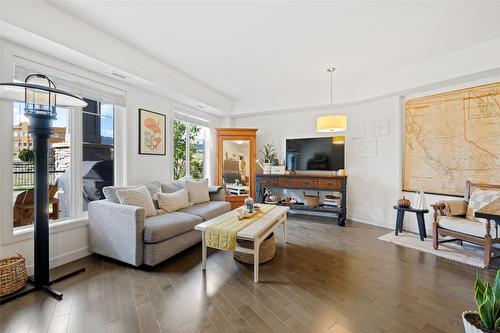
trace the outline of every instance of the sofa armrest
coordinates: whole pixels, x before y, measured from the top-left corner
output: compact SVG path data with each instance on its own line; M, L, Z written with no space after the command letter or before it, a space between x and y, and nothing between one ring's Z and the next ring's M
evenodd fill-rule
M89 226L90 248L92 252L124 262L136 266L140 266L143 262L143 237L145 216L145 212L143 208L134 206L119 204L104 200L90 202L88 206Z
M209 192L210 200L213 201L224 201L225 199L225 191L223 187L219 186L209 186Z

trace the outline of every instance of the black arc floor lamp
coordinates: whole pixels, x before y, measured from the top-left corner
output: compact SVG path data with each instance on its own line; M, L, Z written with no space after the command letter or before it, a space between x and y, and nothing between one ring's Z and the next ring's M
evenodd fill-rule
M33 139L35 170L35 183L34 187L35 197L34 250L34 275L28 279L29 285L18 291L0 298L0 304L5 303L34 291L43 290L56 299L61 300L63 296L61 292L51 287L50 285L85 271L85 267L51 281L49 279L49 221L48 194L49 182L48 161L49 139L52 134L52 122L57 116L56 107L85 107L87 103L82 98L56 88L54 84L47 76L40 74L33 74L26 77L25 82L0 83L0 99L11 101L16 100L25 102L25 115L29 120L29 131Z

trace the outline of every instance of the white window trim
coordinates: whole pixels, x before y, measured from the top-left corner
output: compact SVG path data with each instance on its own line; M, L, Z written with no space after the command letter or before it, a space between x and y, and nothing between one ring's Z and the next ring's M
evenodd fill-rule
M4 161L0 170L0 245L6 245L32 239L34 235L34 225L14 228L13 223L12 190L12 171L13 165L12 156L13 142L12 125L13 121L12 102L0 100L0 142L5 143L0 145L0 160ZM115 107L114 128L114 152L115 184L124 184L127 153L122 150L127 147L125 135L121 133L126 126L124 122L126 118L126 107ZM81 211L82 203L82 196L74 195L77 199L73 200L72 211L72 218L58 220L49 223L49 233L51 234L82 227L88 224L87 212ZM19 53L27 52L28 57L39 58L39 56L33 54L29 51L20 50L10 47L4 47L0 52L3 53L0 65L1 81L14 81L13 60ZM71 161L73 167L77 158L81 159L81 121L69 121L69 126L73 126L71 141L72 146ZM76 189L80 194L82 185L80 168L71 167L71 172L76 174L71 176L71 190L73 194ZM75 141L78 132L80 141ZM81 212L80 216L75 216L77 212ZM68 119L75 117L74 113Z

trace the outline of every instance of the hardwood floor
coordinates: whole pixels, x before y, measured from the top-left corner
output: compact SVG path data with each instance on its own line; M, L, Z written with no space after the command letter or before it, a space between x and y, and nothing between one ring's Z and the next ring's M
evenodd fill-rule
M284 246L281 242L281 232L277 232L277 253L275 258L260 267L261 284L252 283L252 266L235 262L231 254L220 251L210 251L205 275L201 270L201 246L192 247L149 272L128 267L116 262L91 256L58 268L52 272L54 276L82 265L87 267L87 272L55 285L64 291L64 298L60 303L41 293L29 295L0 307L0 332L244 332L367 332L462 332L461 311L474 309L472 287L476 272L475 268L381 241L376 239L389 230L358 223L349 223L345 228L329 223L289 218L289 243ZM480 274L491 279L495 271L484 269Z

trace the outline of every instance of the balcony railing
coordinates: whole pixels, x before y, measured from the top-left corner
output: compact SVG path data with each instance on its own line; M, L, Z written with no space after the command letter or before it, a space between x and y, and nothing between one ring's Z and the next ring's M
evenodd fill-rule
M27 189L33 187L35 178L34 175L34 164L30 163L20 162L14 162L13 167L13 190L23 189ZM54 164L49 164L49 183L54 185L57 178L64 173L64 171L56 170Z

